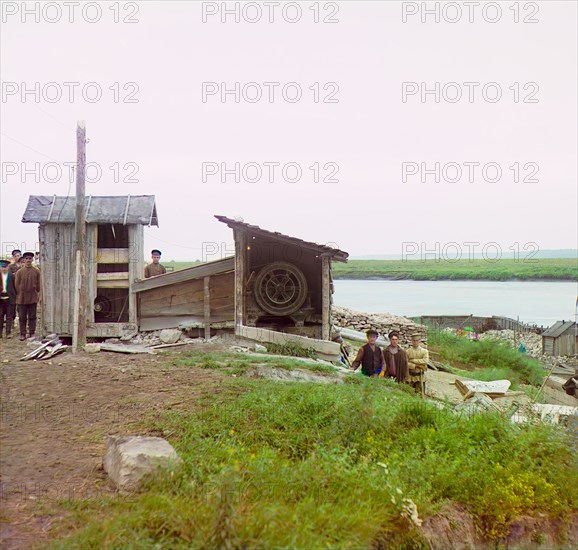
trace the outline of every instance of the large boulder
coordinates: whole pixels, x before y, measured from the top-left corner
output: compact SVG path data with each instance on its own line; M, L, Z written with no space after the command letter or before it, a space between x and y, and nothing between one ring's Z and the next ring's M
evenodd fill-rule
M159 335L160 340L165 344L172 344L178 342L182 335L182 331L179 329L163 329Z
M108 438L107 445L107 451L103 463L104 469L120 491L129 492L138 489L143 477L161 467L165 467L177 464L181 461L173 447L165 440L159 437L137 436L118 437L114 436Z

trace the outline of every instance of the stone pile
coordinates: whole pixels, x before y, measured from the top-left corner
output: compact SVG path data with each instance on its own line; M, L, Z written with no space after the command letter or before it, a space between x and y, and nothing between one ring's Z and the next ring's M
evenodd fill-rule
M480 339L486 339L499 340L509 344L512 347L518 348L521 342L524 344L527 354L538 359L542 354L542 339L541 335L531 332L515 332L510 329L505 329L503 330L491 330L480 334Z
M402 345L409 345L412 334L416 333L420 334L421 338L425 341L427 334L427 328L423 325L418 324L404 317L395 315L388 313L378 313L374 314L358 312L347 308L337 307L332 307L332 316L334 325L338 328L349 328L363 332L371 328L375 329L381 334L387 335L390 331L395 330L399 332L400 336L399 340Z

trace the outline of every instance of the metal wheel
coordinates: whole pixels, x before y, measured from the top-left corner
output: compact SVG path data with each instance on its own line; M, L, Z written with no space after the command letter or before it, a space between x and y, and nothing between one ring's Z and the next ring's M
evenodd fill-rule
M307 295L307 281L302 271L292 264L284 262L275 262L262 268L255 280L254 293L257 303L265 312L276 315L289 315L296 312L305 302Z

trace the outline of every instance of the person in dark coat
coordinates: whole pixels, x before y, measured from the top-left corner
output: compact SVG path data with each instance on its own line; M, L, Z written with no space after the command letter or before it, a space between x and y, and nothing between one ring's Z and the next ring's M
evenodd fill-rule
M366 332L368 343L361 347L358 352L356 357L351 366L351 370L357 370L361 364L361 374L372 377L379 376L384 365L383 351L376 343L379 333L375 330L371 329Z
M166 269L163 265L159 263L161 256L161 251L157 249L153 249L151 252L151 257L152 263L146 266L144 274L145 278L148 278L160 275L166 273Z
M6 260L0 260L0 337L2 337L5 324L6 326L5 339L11 338L11 334L15 317L16 301L15 276L10 269L10 262Z
M408 359L407 354L403 349L398 346L399 334L397 331L391 331L388 336L391 344L383 351L385 365L380 376L385 378L386 374L390 379L394 379L399 383L405 383L408 379Z
M22 257L25 264L17 271L15 278L15 286L17 294L16 301L19 319L20 340L25 340L27 335L27 327L28 329L28 337L35 338L37 305L41 288L40 283L40 271L31 264L34 258L34 253L30 252L25 252Z

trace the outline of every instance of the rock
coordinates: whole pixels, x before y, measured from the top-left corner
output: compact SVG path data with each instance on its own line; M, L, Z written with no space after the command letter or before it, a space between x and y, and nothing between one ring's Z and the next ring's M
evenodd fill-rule
M180 463L181 461L173 447L164 439L159 437L137 436L118 437L114 436L108 438L107 445L107 452L103 461L103 467L120 491L125 492L138 489L143 477L161 467L166 467Z
M101 347L100 344L96 343L89 343L84 346L84 351L87 353L97 353L101 351Z
M178 329L164 329L160 332L159 337L162 342L166 344L170 344L178 342L182 335L182 331Z
M253 347L254 349L254 351L261 353L267 353L267 351L268 351L266 347L260 344L255 343Z

